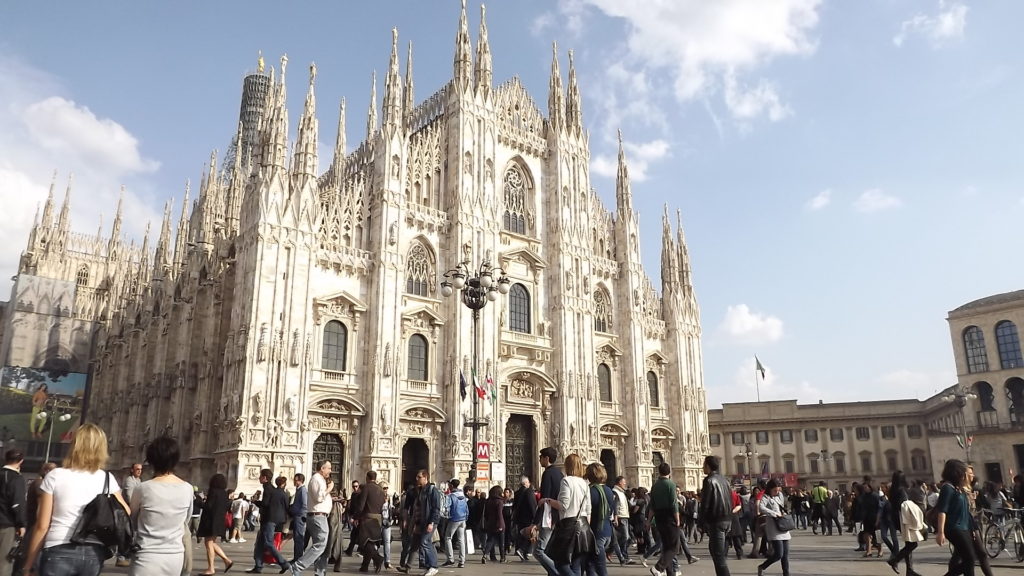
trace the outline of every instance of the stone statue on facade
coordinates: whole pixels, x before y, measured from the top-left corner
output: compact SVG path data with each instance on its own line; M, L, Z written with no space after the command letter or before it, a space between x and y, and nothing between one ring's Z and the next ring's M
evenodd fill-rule
M293 394L287 398L284 405L285 419L285 425L290 428L295 427L298 419L298 400L297 396Z

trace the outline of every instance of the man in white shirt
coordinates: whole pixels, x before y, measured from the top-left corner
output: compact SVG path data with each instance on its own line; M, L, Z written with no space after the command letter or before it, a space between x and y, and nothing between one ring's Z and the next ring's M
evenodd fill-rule
M618 476L612 489L616 500L615 520L613 542L613 548L621 565L631 565L636 563L629 556L629 530L630 526L629 503L626 491L627 484L624 476Z
M305 568L313 564L315 576L325 576L328 558L326 552L329 533L328 517L331 511L333 503L331 493L335 483L330 479L332 467L331 462L326 460L319 463L318 472L311 477L308 487L308 515L306 529L310 539L310 545L305 550L302 556L291 564L292 574L297 575L302 573Z

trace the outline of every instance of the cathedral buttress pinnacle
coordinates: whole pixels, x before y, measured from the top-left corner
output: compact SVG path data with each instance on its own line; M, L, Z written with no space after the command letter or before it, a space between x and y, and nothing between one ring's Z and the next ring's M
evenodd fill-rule
M366 127L366 141L369 142L377 130L377 114L376 101L377 97L376 84L376 71L374 70L372 74L371 85L370 103L369 103Z
M680 280L684 287L692 291L691 266L687 243L685 237L681 217L681 211L677 209L677 236L678 260L680 264Z
M342 98L339 105L339 114L334 155L332 162L332 169L333 176L336 182L341 182L343 179L344 166L347 143L346 140L346 100Z
M44 230L50 228L53 222L54 200L54 193L57 176L57 172L55 169L52 179L48 195L44 205L41 226Z
M633 209L631 187L621 131L620 129L618 132L618 163L616 181L616 190L617 210L619 214L619 219L623 221L632 220L633 216Z
M485 95L491 90L493 74L492 67L492 58L488 40L488 33L486 23L486 9L484 5L481 5L481 17L474 73L476 80L476 90L478 94Z
M170 264L169 255L169 251L171 220L171 207L172 203L169 199L165 204L160 234L157 243L154 261L153 277L162 279L167 268Z
M398 28L392 28L392 43L388 70L385 82L383 108L383 121L386 128L394 129L400 125L402 118L402 89L399 69L398 52Z
M663 214L663 228L661 262L661 269L663 292L666 296L678 289L680 276L677 247L674 241L673 237L671 224L669 216L668 205L665 203Z
M548 113L551 125L556 133L564 128L564 115L565 113L563 87L560 73L557 48L557 43L552 42L552 56L551 71L549 83Z
M583 124L581 98L576 76L574 61L574 54L571 49L568 54L569 58L569 82L566 109L566 127L577 135L582 135L583 131Z
M294 176L316 177L318 170L318 120L316 114L315 83L317 71L315 63L310 65L308 88L303 113L299 122L298 132L292 162L292 171Z
M413 45L411 40L408 45L404 93L404 109L405 119L407 126L411 121L411 117L415 106L414 95L413 70Z
M182 205L182 210L175 239L174 262L175 268L180 271L184 266L185 262L187 248L189 224L188 215L188 209L190 198L190 180L186 180L185 190Z
M468 28L468 21L466 9L466 1L462 0L462 4L458 30L456 40L453 77L455 86L460 94L471 85L473 72L472 51Z

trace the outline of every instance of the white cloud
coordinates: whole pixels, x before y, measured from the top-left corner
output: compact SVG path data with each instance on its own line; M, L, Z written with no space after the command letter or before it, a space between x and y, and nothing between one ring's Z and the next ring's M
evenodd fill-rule
M541 36L551 29L555 28L569 33L570 37L577 38L581 35L583 28L584 5L582 0L562 0L558 5L556 10L543 12L532 21L530 29L533 36Z
M68 173L74 172L74 185L71 191L71 224L74 231L95 232L101 211L107 213L106 223L109 228L121 184L157 170L159 163L142 155L137 139L123 126L112 119L99 117L84 106L68 98L64 89L56 78L17 59L0 54L0 103L0 195L4 200L6 224L0 231L0 295L4 292L6 279L16 273L20 252L24 250L36 209L45 201L55 169L60 172L56 193L58 206L62 199ZM158 224L159 213L129 188L124 207L124 233L140 238L148 219Z
M647 179L647 170L650 164L670 156L671 145L663 139L656 139L646 142L636 144L626 141L623 145L626 155L627 164L631 181L642 182ZM605 155L596 155L592 161L591 168L594 173L611 178L616 177L618 164L617 157Z
M936 48L951 40L961 40L964 36L967 13L969 9L965 4L956 1L940 0L937 14L933 16L922 14L918 14L902 23L899 32L893 39L893 43L899 48L912 35L920 36L928 40L931 45Z
M824 189L812 198L805 204L805 208L810 211L818 211L825 208L831 203L832 195L832 189Z
M607 69L617 63L626 69L646 71L648 75L671 80L675 97L684 103L724 91L724 101L734 118L744 121L765 116L774 121L780 120L790 113L779 97L777 89L768 81L762 80L752 88L741 88L740 78L776 57L809 55L816 50L816 42L808 35L817 26L820 0L724 0L713 2L698 0L679 0L671 2L622 2L618 0L573 0L572 5L582 2L599 10L607 16L624 20L627 26L627 38L622 53L612 57Z
M719 327L718 332L734 343L756 345L772 343L778 341L783 337L784 331L783 321L777 317L762 313L753 312L745 303L727 307L725 317Z
M899 369L879 376L874 379L875 383L887 390L891 391L888 397L897 398L926 398L949 386L957 380L954 371L932 372L921 372L908 369Z
M903 203L901 199L895 196L887 195L883 190L875 188L864 191L854 202L853 207L859 212L866 213L870 213L893 209L900 207Z

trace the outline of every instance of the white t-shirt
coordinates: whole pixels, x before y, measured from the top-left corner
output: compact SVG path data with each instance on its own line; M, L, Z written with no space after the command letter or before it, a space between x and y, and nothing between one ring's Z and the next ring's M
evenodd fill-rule
M72 532L86 505L94 499L97 494L103 492L105 477L109 474L102 470L91 472L61 468L56 468L45 476L40 486L41 491L53 496L53 507L50 525L44 544L44 548L70 543ZM113 475L109 475L109 493L119 492L120 487Z
M591 509L590 492L588 482L580 477L566 475L563 479L560 488L558 499L561 506L561 518L571 518L579 516L586 517L588 515L582 515L582 511L587 511L589 516Z
M243 519L247 511L248 511L249 505L246 501L240 498L236 498L232 503L231 507L232 513L234 518L239 520Z

